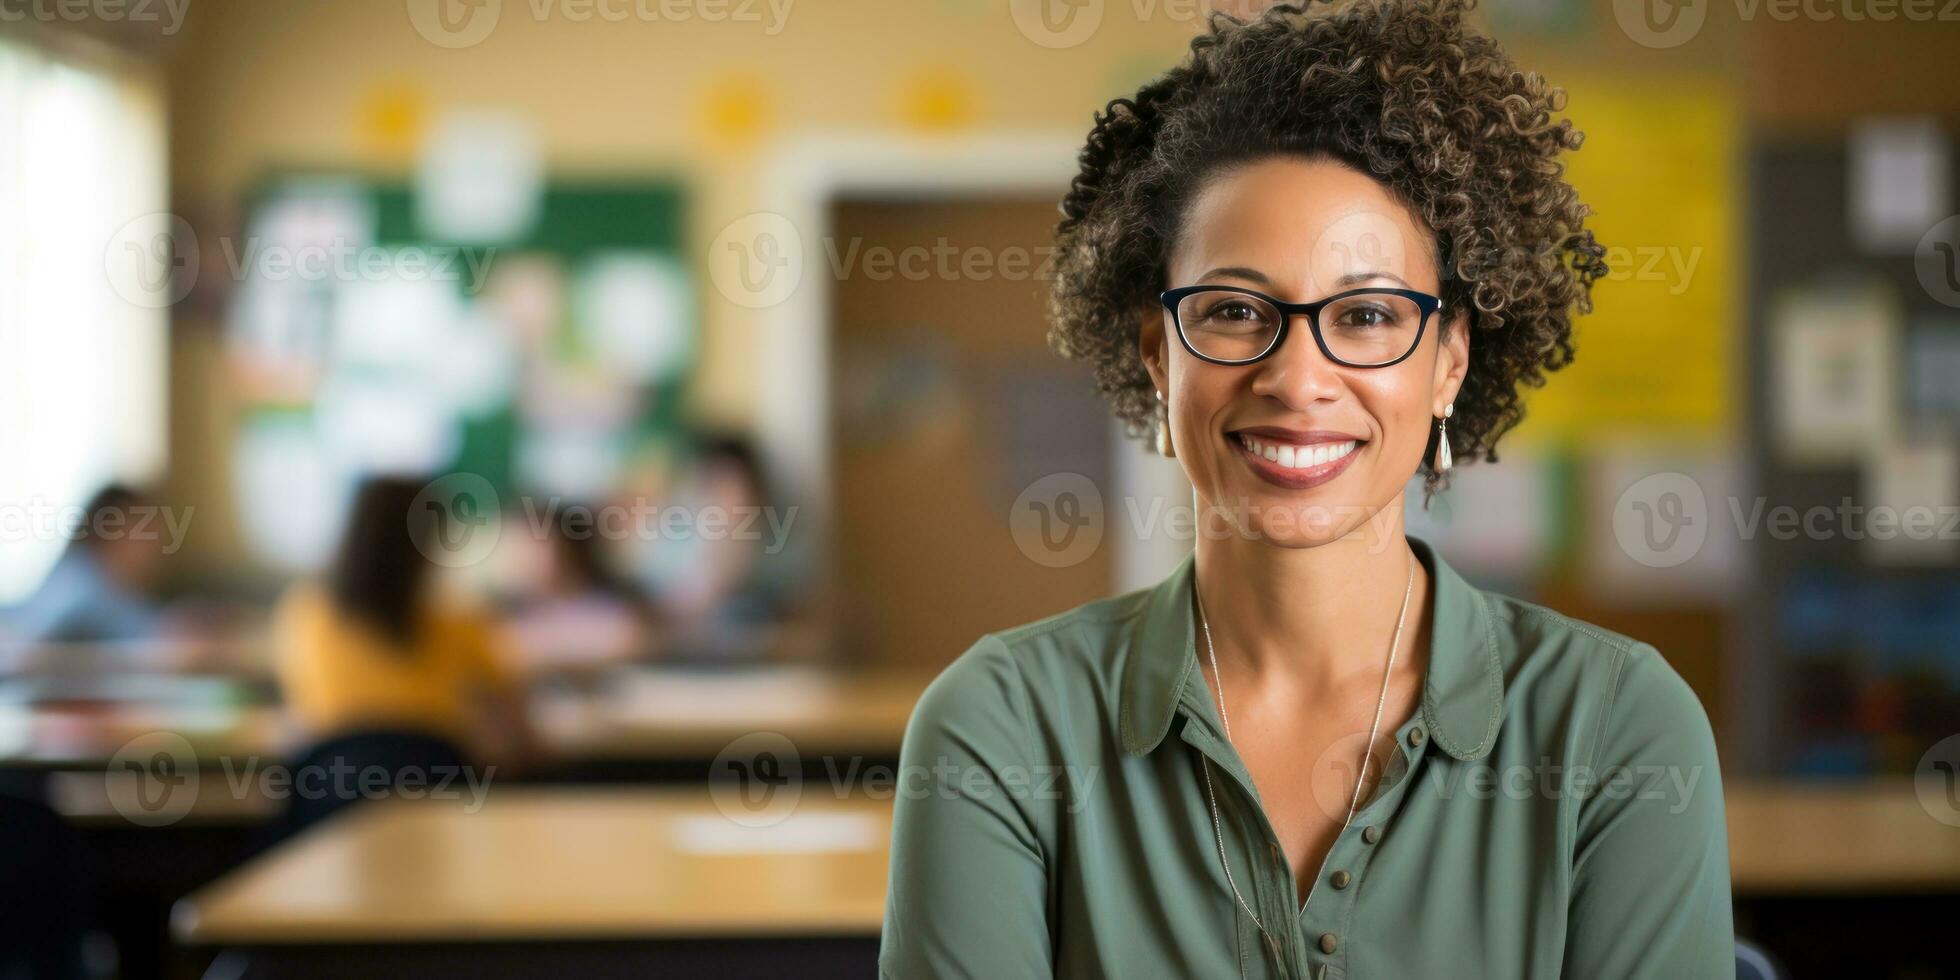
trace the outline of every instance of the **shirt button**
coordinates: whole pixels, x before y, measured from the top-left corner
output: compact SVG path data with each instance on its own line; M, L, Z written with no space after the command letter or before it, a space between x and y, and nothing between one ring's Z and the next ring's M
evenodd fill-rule
M1409 744L1413 747L1418 747L1422 746L1426 738L1426 734L1422 728L1416 727L1409 732L1407 737Z
M1380 826L1372 825L1365 828L1362 833L1362 838L1364 843L1372 845L1378 842L1381 836Z
M1336 890L1344 889L1351 883L1352 877L1350 873L1345 870L1337 870L1331 875L1330 882Z
M1336 936L1331 933L1324 933L1319 937L1318 946L1322 953L1327 954L1333 954L1336 950L1338 946L1338 941Z

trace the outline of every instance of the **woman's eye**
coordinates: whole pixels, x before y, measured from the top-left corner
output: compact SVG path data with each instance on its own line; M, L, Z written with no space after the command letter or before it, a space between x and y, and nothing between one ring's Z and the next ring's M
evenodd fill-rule
M1230 322L1251 322L1261 319L1261 314L1257 308L1248 303L1232 301L1215 305L1207 316L1214 319Z
M1354 327L1374 327L1392 324L1394 319L1392 312L1376 307L1357 307L1344 311L1340 318L1340 325Z

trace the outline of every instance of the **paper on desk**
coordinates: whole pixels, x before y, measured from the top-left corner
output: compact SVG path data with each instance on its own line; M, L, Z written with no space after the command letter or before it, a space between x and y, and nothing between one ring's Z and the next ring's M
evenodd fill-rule
M674 821L675 845L680 850L696 854L803 853L872 850L881 843L880 822L864 814L842 813L793 813L781 822L766 826L747 826L718 815L703 814L683 816Z
M800 669L775 669L741 673L691 675L676 671L646 671L634 673L615 689L609 708L616 721L725 723L731 718L740 718L745 725L760 726L821 717L833 709L838 697L837 686L820 672Z

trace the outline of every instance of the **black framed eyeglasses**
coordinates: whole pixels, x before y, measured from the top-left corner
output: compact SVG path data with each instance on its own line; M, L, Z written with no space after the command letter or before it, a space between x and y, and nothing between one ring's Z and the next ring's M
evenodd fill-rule
M1442 305L1439 297L1412 290L1369 287L1342 292L1313 303L1288 303L1251 289L1236 286L1194 285L1164 290L1159 299L1172 318L1181 342L1195 357L1220 365L1247 365L1267 357L1284 343L1293 317L1306 316L1316 345L1329 360L1348 367L1375 368L1392 366L1407 358L1417 348L1430 318Z

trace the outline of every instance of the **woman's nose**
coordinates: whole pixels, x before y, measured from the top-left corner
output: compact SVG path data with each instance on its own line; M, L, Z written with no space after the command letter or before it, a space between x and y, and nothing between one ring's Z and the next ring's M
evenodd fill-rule
M1327 357L1316 342L1309 323L1304 316L1295 316L1279 348L1255 365L1253 393L1275 398L1292 408L1302 408L1315 401L1336 399L1344 387L1341 366Z

